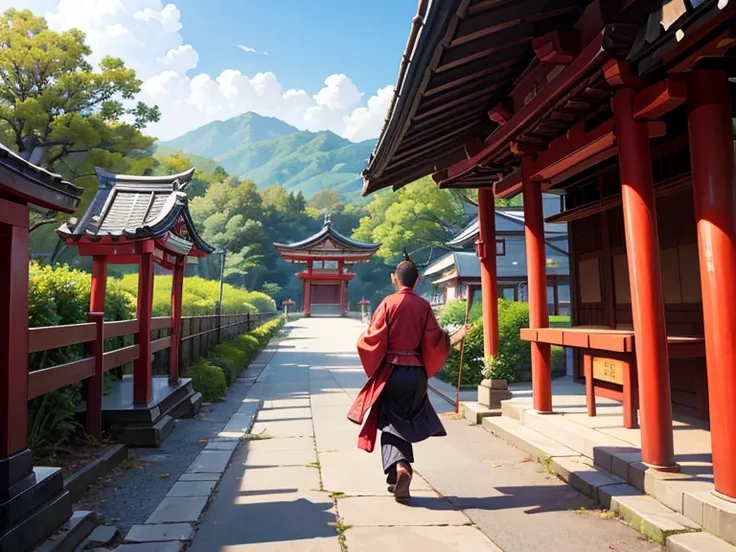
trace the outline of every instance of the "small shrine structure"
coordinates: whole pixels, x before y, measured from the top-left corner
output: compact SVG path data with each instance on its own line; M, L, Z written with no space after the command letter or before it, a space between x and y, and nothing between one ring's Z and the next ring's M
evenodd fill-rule
M309 318L312 314L345 316L347 312L347 289L349 281L355 278L355 274L348 271L349 267L357 263L368 261L381 245L358 242L344 236L333 228L329 214L326 213L322 229L315 234L299 242L287 244L273 243L280 255L286 260L292 263L306 265L306 269L297 275L304 283L303 305L304 315Z
M153 425L167 411L162 405L172 402L169 398L188 386L189 380L182 382L179 378L178 354L181 334L182 295L186 257L206 257L215 250L198 235L189 211L187 195L184 191L194 173L194 168L180 174L150 177L114 174L98 168L99 188L86 213L78 220L72 219L56 231L66 245L78 247L79 254L93 258L90 312L104 312L108 264L137 264L139 268L137 315L138 327L134 342L138 349L132 377L124 377L120 387L106 397L103 407L103 421L108 424L132 422L139 419L134 411L148 409L153 415L145 421ZM168 383L164 378L153 378L151 359L155 351L151 345L151 326L154 273L154 263L173 271L171 298L172 308Z
M62 178L29 163L0 144L0 247L4 260L0 268L0 414L0 550L32 550L72 516L70 495L63 487L63 477L61 468L34 467L32 454L27 441L29 386L29 340L28 317L29 251L29 214L30 210L72 213L77 208L83 191Z

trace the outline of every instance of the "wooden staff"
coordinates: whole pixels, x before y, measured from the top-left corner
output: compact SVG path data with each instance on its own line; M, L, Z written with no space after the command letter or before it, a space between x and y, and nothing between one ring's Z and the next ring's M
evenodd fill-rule
M460 394L462 374L464 358L464 349L467 333L462 339L460 347L460 355L458 379L456 392L455 409L455 413L459 413ZM468 295L465 317L465 326L469 325L469 317L475 293L476 286L467 285Z

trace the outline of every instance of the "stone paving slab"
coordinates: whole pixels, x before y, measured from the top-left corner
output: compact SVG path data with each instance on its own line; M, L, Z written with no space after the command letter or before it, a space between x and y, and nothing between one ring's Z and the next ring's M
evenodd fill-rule
M256 421L252 429L252 433L257 434L263 432L272 437L309 437L313 436L314 431L311 418L305 420L283 421Z
M463 526L471 521L460 511L456 510L450 502L435 495L415 493L410 502L406 505L396 502L392 496L378 497L350 497L338 499L338 511L340 516L346 524L355 527L400 526L427 526L452 525Z
M185 473L223 473L232 455L232 451L211 451L204 451L198 455L198 456L186 471Z
M285 408L266 410L267 411L261 410L258 415L258 422L271 421L278 421L309 420L312 416L310 407L299 407L297 408Z
M174 541L190 541L194 534L194 525L190 523L167 523L165 524L155 524L137 525L133 526L126 536L125 541L129 543L142 543Z
M178 481L182 482L195 481L211 481L216 482L220 480L221 474L217 473L184 473L179 477Z
M320 453L319 458L321 468L323 485L326 490L344 493L351 496L387 496L387 486L381 463L380 454L369 454L361 450L353 449ZM412 491L432 491L431 486L417 473L412 482Z
M320 490L320 477L319 470L311 467L303 467L285 466L287 467L246 469L243 475L240 487L241 491L257 491L264 492L280 490Z
M243 465L247 467L257 467L261 468L266 467L297 466L302 467L317 464L317 453L313 449L284 451L285 450L248 450Z
M272 410L309 407L311 402L309 398L294 398L292 399L273 399L264 401L260 412Z
M147 520L145 524L188 522L197 522L208 500L208 497L179 497L173 498L169 497L164 499L159 506Z
M350 552L407 552L407 550L415 550L425 552L504 552L496 546L477 528L464 526L430 527L409 527L357 527L349 529L346 533L346 544Z
M212 450L221 451L234 451L237 447L239 443L237 440L229 440L225 441L215 441L211 442L206 445L204 450L208 451Z
M245 451L314 451L314 439L310 437L294 437L292 438L264 439L255 439L247 441L243 446Z
M203 496L208 497L213 491L216 485L217 481L177 481L167 495L167 497L194 497Z
M185 543L175 542L158 542L156 543L128 544L124 544L114 549L114 552L182 552Z

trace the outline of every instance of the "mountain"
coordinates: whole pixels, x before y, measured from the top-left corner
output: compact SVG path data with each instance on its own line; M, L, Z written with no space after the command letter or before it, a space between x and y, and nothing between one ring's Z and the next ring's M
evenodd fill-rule
M253 113L247 113L231 119L210 123L173 140L158 143L159 152L170 152L176 150L208 158L231 174L243 179L252 179L262 188L278 183L290 191L301 191L308 197L324 189L332 189L348 197L359 194L362 185L360 175L377 141L371 140L355 143L327 131L314 132L301 131L275 118L263 117Z

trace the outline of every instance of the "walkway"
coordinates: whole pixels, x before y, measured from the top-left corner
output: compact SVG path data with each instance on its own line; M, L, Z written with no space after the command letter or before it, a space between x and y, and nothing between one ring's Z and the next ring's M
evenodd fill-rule
M660 549L617 521L593 510L594 505L507 443L447 412L449 406L439 398L433 401L443 414L449 436L420 444L416 450L418 475L413 485L414 499L410 506L400 506L387 493L377 453L370 455L355 448L358 428L345 418L349 405L365 379L355 353L355 342L363 327L357 320L316 318L291 323L289 337L280 343L278 351L247 395L264 401L252 431L261 437L244 442L234 456L189 548L190 552L341 552L385 552L419 550L424 552L477 551L585 551L652 552Z

